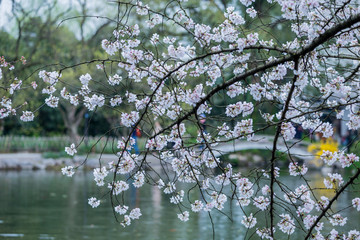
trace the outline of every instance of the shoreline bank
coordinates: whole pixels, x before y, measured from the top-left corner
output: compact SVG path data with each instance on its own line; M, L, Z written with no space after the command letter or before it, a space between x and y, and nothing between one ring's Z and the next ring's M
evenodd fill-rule
M41 153L2 153L0 156L0 170L55 170L59 169L64 166L71 165L75 165L77 166L83 163L86 158L86 155L80 156L76 156L72 158L44 158ZM89 156L85 163L83 167L91 169L99 167L99 159L100 155L93 154ZM116 161L117 157L112 154L103 154L101 157L101 164L107 164L112 161Z

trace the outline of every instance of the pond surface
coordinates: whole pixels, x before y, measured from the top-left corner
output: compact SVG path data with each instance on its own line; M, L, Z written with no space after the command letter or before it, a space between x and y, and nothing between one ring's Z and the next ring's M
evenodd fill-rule
M0 172L0 239L119 239L123 240L192 239L212 239L212 228L208 214L204 212L197 214L190 214L190 220L184 224L177 217L178 210L175 205L169 203L168 196L162 194L158 188L147 185L138 190L132 188L126 200L131 208L140 207L143 214L139 220L135 220L129 227L125 228L116 222L107 196L103 198L101 206L93 210L87 203L87 199L92 196L100 196L99 188L94 184L91 172L78 173L72 178L68 178L55 171L22 171L18 172ZM239 211L234 203L231 213L228 205L226 211L233 216L231 221L223 214L217 213L211 214L215 225L215 233L216 239L243 239L251 236L241 224L243 214ZM347 193L335 204L334 209L339 210L347 207L350 200L356 196L352 193ZM347 209L345 214L354 217L347 228L352 229L359 228L360 217L358 212ZM323 179L321 173L309 173L312 180L311 184L319 184L319 187L323 187L322 183ZM285 177L284 181L289 187L295 186L300 179L293 177ZM256 211L253 206L249 206L246 212ZM291 239L304 239L299 234ZM251 239L259 239L256 235ZM263 220L258 216L258 222Z

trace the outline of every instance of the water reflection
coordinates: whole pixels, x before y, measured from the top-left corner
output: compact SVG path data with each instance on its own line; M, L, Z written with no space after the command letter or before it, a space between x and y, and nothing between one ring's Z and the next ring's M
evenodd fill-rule
M132 188L125 199L130 208L141 207L143 216L139 220L135 220L129 227L124 228L115 222L109 199L104 197L99 208L93 209L87 204L87 200L91 195L100 196L106 192L100 192L98 187L93 184L91 172L79 173L72 178L63 177L59 172L24 171L20 172L0 172L0 238L43 239L127 239L135 240L152 239L212 239L212 231L210 219L206 212L191 215L189 222L183 223L177 219L177 209L175 205L169 203L167 195L162 194L158 188L151 186L144 186L141 190ZM245 235L249 238L253 232L246 233L246 229L240 224L243 215L233 203L233 211L227 206L225 213L232 217L233 221L229 220L228 216L218 213L211 214L213 221L216 226L216 239L243 239ZM355 194L348 192L334 206L335 211L346 208ZM322 175L314 172L311 176L311 185L322 187ZM360 220L357 212L346 209L348 215L354 214L355 219L350 224L349 229L356 228ZM300 178L285 177L283 181L291 187L301 182ZM267 215L257 215L258 221L266 221ZM192 200L201 198L194 192L189 196ZM256 210L251 205L245 210L249 213ZM328 192L321 192L316 192L331 197Z

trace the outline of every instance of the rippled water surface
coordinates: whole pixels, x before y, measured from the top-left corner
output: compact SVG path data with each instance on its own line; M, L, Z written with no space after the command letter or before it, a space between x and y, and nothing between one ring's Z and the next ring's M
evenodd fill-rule
M212 239L212 231L211 222L207 213L196 214L190 215L190 220L185 223L180 222L177 217L178 210L175 205L169 203L168 196L163 194L155 187L147 185L140 189L131 189L125 200L131 208L140 207L143 215L140 219L133 222L131 226L124 228L116 222L107 195L102 199L102 203L98 209L92 209L87 203L87 199L91 196L100 196L104 194L93 182L91 172L78 173L72 178L67 178L54 171L23 171L19 172L0 172L0 239L119 239L123 240L180 239ZM229 216L218 213L212 214L212 219L215 226L215 233L216 239L241 239L250 237L252 233L247 233L245 228L240 224L243 214L237 210L236 205L232 204L232 212L229 203L225 210ZM347 207L356 194L352 193L347 193L335 204L334 209L339 210ZM360 228L360 217L358 213L350 208L346 210L346 214L353 217L348 229ZM311 185L322 187L322 175L318 173L311 173ZM284 177L285 184L291 188L299 182L300 178ZM200 199L197 192L190 194L190 199ZM298 234L291 239L303 239L302 234ZM247 212L256 211L253 206L249 206ZM265 221L265 217L258 216L258 222ZM228 220L231 214L233 221ZM257 235L252 237L257 240Z

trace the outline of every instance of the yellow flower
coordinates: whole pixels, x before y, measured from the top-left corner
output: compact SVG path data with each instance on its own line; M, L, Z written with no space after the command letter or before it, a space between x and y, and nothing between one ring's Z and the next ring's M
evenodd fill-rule
M312 162L314 165L319 167L323 165L323 163L320 159L320 155L325 151L335 152L338 151L338 142L331 138L329 138L324 141L322 140L318 143L313 143L308 146L308 152L313 153L315 156L314 160Z

